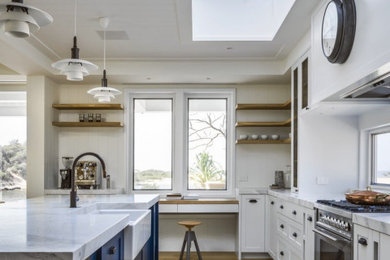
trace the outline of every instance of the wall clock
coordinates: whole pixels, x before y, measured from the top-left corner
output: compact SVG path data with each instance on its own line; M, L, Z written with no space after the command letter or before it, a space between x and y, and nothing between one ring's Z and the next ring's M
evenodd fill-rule
M354 0L331 0L328 4L324 13L322 24L322 29L321 36L323 53L329 62L343 64L347 59L352 49L355 35L356 23L356 10Z

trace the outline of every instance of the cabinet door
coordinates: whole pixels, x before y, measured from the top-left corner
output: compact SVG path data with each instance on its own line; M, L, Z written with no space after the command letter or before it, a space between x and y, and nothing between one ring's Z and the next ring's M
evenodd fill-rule
M265 252L265 195L243 195L241 200L242 206L241 211L242 217L241 216L242 237L241 235L242 243L242 252Z
M362 260L373 259L371 260L377 259L375 252L376 252L375 247L375 243L376 243L374 238L377 232L364 227L358 225L354 225L354 260ZM385 259L389 259L387 258L382 258ZM390 253L390 251L387 252Z
M305 212L304 227L304 240L305 238L304 245L304 259L314 259L315 255L314 240L315 242L314 232L313 232L315 220L314 219L315 213L313 210L309 210Z
M123 231L122 231L108 242L101 248L101 259L106 260L122 260L124 256L124 238Z
M380 233L379 236L379 250L378 248L379 254L379 260L386 260L390 258L390 236L382 233ZM378 260L378 258L373 258L376 260ZM375 251L374 253L376 253Z
M277 200L275 197L269 196L268 204L269 220L269 224L267 225L269 230L268 232L269 234L269 242L268 240L269 245L269 249L271 256L276 256L277 250L277 205Z
M286 241L279 238L277 241L277 250L276 259L279 260L288 260L289 258L289 249L288 245Z

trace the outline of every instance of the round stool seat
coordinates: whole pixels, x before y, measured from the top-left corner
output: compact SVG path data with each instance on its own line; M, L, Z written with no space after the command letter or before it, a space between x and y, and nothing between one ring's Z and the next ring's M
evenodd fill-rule
M196 221L181 221L179 222L178 223L178 224L186 227L190 230L196 226L200 225L201 223L202 225L202 222Z

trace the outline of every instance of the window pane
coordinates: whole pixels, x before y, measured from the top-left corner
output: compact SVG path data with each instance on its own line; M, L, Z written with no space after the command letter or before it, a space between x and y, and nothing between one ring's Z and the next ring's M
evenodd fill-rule
M172 103L172 99L135 99L134 102L134 180L134 189L139 190L143 189L154 190L172 189Z
M188 189L208 190L217 189L226 189L226 117L227 99L188 99L189 116L188 127L188 180Z
M389 158L390 150L390 133L385 133L381 134L374 135L374 145L375 149L374 156L374 173L375 179L374 177L374 182L378 184L390 184L390 162Z

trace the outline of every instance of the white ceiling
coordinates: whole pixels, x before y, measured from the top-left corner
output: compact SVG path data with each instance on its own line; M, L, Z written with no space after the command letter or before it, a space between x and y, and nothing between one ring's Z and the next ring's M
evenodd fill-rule
M78 36L80 52L80 57L99 63L102 59L103 42L98 32L101 31L98 21L99 17L109 16L111 20L108 31L118 31L123 36L128 36L129 40L108 40L107 45L107 56L109 61L153 61L157 62L174 61L189 61L193 62L212 61L277 61L285 59L288 54L309 29L311 13L320 0L297 0L275 37L272 41L198 42L192 41L191 0L78 0ZM25 3L42 9L50 13L54 18L53 24L42 28L32 37L28 38L27 42L44 56L45 61L41 61L39 65L44 67L44 63L69 57L73 34L73 20L74 0L25 0ZM188 78L173 71L169 75L166 71L163 75L157 75L149 72L147 68L142 72L121 73L122 80L117 80L118 83L137 83L137 77L147 81L151 74L154 78L158 76L165 77L167 82L183 83L203 81L210 76L203 72L201 80ZM257 79L255 75L232 75L217 70L208 74L217 74L221 79L228 78L230 83L249 82L261 81L265 78L269 79L278 75L261 75ZM50 66L46 66L46 75L49 70ZM0 0L5 3L9 0ZM11 44L11 39L6 44ZM15 46L23 44L19 42ZM37 69L32 72L38 73ZM285 76L283 80L289 78Z

